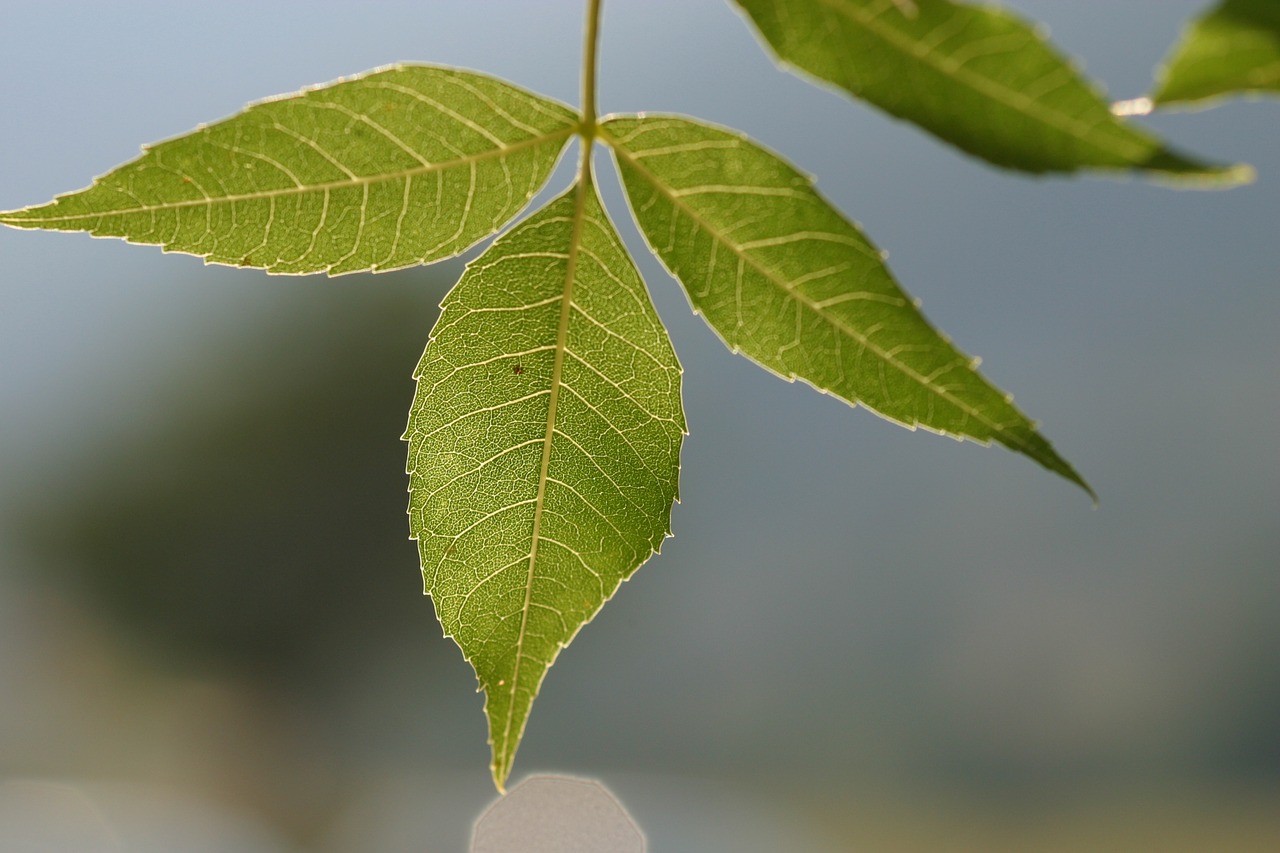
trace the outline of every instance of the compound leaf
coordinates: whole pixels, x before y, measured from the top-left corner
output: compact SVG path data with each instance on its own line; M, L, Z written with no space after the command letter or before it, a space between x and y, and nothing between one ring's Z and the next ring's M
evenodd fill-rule
M1072 172L1082 169L1139 170L1205 184L1234 184L1251 179L1248 167L1215 167L1193 161L1164 147L1158 140L1113 114L1099 92L1030 25L1001 8L971 6L943 0L734 0L748 15L779 59L899 117L914 123L956 147L996 165L1033 173Z
M341 273L399 268L453 256L496 231L513 218L546 181L562 149L576 130L578 118L571 109L486 75L432 66L400 65L252 105L238 115L146 149L140 158L97 179L90 187L36 207L0 214L0 223L17 227L88 232L202 256L209 262L261 268L273 273Z
M502 789L542 678L558 653L667 536L685 426L680 399L680 367L643 284L590 185L579 184L500 238L471 265L448 297L415 376L418 384L408 424L411 533L418 540L425 584L446 634L453 637L474 669L486 698L495 783Z
M1240 93L1280 93L1280 4L1274 0L1226 0L1192 24L1163 67L1153 100L1159 106L1205 102Z
M855 227L814 190L811 181L788 164L741 135L678 117L622 116L603 122L603 138L614 152L633 213L650 246L682 284L693 306L730 347L784 378L803 381L901 424L988 443L994 439L1088 490L1088 486L1005 395L976 372L976 361L963 355L929 325L889 273L882 256Z

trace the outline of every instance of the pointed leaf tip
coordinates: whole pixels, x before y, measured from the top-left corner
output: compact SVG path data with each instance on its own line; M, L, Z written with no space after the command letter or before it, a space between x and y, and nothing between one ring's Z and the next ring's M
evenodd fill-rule
M473 261L448 297L416 373L417 389L407 428L411 535L418 540L426 587L446 634L453 637L475 670L488 717L494 782L502 791L543 677L560 651L669 534L671 506L678 493L679 452L685 429L680 397L681 370L648 293L590 185L577 186L519 224Z
M1033 173L1068 173L1080 170L1137 171L1155 178L1184 175L1206 179L1195 186L1219 185L1222 168L1177 154L1147 132L1112 114L1098 87L1080 74L1077 65L1053 48L1041 29L998 7L937 0L890 3L880 0L734 0L780 60L902 119L910 121L948 143L997 166Z
M211 263L253 267L284 274L383 271L451 257L499 230L519 212L545 183L560 153L576 130L577 116L571 109L486 75L434 66L400 65L254 104L238 115L144 149L143 156L95 180L90 187L36 207L0 214L0 222L16 227L87 232L200 256Z
M678 116L616 116L602 124L602 137L615 155L630 207L648 244L683 286L690 303L733 352L739 352L780 377L802 381L903 425L987 443L995 441L1027 456L1093 494L1088 485L1002 392L983 379L974 363L928 323L885 266L882 253L790 164L737 133Z

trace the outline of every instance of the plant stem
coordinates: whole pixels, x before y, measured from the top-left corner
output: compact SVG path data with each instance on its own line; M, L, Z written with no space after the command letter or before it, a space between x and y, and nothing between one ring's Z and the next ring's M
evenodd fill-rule
M581 85L582 103L580 134L583 138L584 148L589 150L596 133L596 102L597 54L600 12L603 0L588 0Z

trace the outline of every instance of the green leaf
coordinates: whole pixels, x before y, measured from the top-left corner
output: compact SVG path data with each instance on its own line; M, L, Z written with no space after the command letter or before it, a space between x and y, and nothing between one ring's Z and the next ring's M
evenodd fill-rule
M1225 0L1210 12L1192 24L1163 67L1152 100L1159 106L1206 102L1240 93L1280 93L1280 4L1274 0Z
M1035 173L1076 171L1081 169L1140 170L1171 178L1223 185L1250 180L1252 172L1245 167L1208 166L1174 153L1148 134L1112 114L1100 94L1036 29L1001 8L968 6L944 0L734 0L746 12L779 59L903 119L911 121L954 146L999 166Z
M810 180L778 157L739 135L679 117L612 117L602 125L603 138L613 149L633 212L648 243L682 284L693 306L730 347L786 379L798 379L902 424L984 442L997 441L1089 490L1083 480L1003 394L976 373L976 361L961 354L927 322L889 274L880 252L814 189Z
M418 385L409 420L410 528L419 545L425 583L446 634L454 638L474 668L486 697L495 782L502 789L542 678L558 653L669 534L670 509L677 496L679 453L685 427L680 398L680 367L643 284L590 185L581 183L499 239L471 265L448 297L416 374Z
M96 180L91 187L37 207L0 214L0 223L17 227L90 232L204 257L208 262L257 267L276 273L348 272L395 269L456 255L510 221L547 180L558 156L577 127L577 115L568 108L485 75L437 67L405 64L256 104L236 116L146 149L141 157Z

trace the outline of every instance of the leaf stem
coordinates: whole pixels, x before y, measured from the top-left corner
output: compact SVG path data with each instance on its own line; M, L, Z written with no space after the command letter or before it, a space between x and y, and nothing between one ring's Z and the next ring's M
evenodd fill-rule
M580 134L583 138L584 148L589 149L592 141L597 133L596 112L597 90L597 59L600 12L603 0L588 0L584 44L581 89L582 100ZM589 156L584 158L589 162Z

